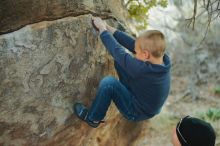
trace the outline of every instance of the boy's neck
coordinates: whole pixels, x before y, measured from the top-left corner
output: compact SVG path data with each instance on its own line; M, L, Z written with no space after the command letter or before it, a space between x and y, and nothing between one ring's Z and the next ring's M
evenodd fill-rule
M160 65L164 63L163 61L163 57L157 58L151 57L148 61L153 64L159 64Z

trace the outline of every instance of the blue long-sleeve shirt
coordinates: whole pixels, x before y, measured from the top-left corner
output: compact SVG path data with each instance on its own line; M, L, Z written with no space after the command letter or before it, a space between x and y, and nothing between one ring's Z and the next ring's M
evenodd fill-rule
M109 31L105 31L100 34L101 39L104 45L113 57L116 62L120 65L131 78L127 86L128 86L131 91L135 97L134 101L136 108L140 110L141 112L145 112L147 115L152 117L160 112L161 108L166 100L167 99L170 87L170 73L171 63L169 57L165 54L163 58L164 65L153 64L149 62L146 62L139 60L132 55L126 51L126 49L134 53L135 40L131 37L125 33L118 30L112 35Z

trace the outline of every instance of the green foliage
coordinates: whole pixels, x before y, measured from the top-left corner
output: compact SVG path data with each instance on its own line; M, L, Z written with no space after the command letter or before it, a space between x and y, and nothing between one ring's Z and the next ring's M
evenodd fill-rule
M150 9L156 6L166 7L168 4L167 0L128 0L127 4L126 2L126 7L128 11L130 16L136 23L136 28L139 30L146 29L147 26L148 12Z
M168 3L167 0L161 0L158 2L158 6L159 5L163 7L167 7Z
M208 111L200 113L197 113L198 117L204 120L208 121L212 121L213 122L219 120L220 120L220 108L210 108Z
M220 85L218 86L214 89L214 91L216 94L220 94Z

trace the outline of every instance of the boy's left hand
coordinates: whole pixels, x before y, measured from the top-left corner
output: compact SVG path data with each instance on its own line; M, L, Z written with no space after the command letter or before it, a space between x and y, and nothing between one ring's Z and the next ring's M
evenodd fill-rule
M92 17L92 20L94 24L99 30L100 33L106 30L107 30L106 22L104 21L99 17Z

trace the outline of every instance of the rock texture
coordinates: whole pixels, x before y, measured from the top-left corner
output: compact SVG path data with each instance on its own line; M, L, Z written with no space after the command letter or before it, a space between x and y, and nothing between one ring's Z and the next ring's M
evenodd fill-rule
M0 34L10 32L18 29L26 25L42 21L49 20L53 20L64 17L69 16L75 16L87 14L91 14L100 16L103 18L116 18L123 17L123 10L120 1L112 0L71 0L73 1L67 0L37 0L33 1L25 0L10 1L2 0L0 3Z
M112 25L117 26L118 22L125 24L126 14L120 1L116 0L38 0L33 1L23 0L0 0L0 7L0 124L0 146L157 146L170 146L171 130L176 124L179 118L187 114L191 114L213 107L220 107L219 97L213 93L214 87L220 83L220 78L219 74L220 70L219 35L219 22L212 22L212 26L204 43L199 47L197 47L204 33L204 19L198 20L195 31L185 28L184 18L187 14L171 6L169 16L164 12L160 10L149 16L152 20L149 26L163 30L167 37L168 43L167 49L173 61L172 74L172 87L168 102L160 115L148 121L137 123L127 122L118 112L112 104L106 118L106 122L96 129L91 128L82 122L72 114L72 106L74 102L80 101L89 106L93 99L99 82L105 75L115 75L112 65L112 60L100 40L98 34L91 25L91 19L92 15L99 16L105 19ZM182 8L190 13L187 5ZM191 97L199 99L195 102L192 102Z
M99 35L93 28L91 24L91 14L101 16L106 19L113 25L117 26L117 22L111 18L115 17L122 22L124 14L120 1L114 0L94 0L72 1L58 0L52 1L48 0L26 1L28 0L8 1L0 1L0 33L7 33L0 35L0 136L0 146L20 146L55 145L59 146L67 145L72 146L119 145L121 146L131 144L140 132L141 125L130 123L122 119L115 110L111 107L108 118L108 122L96 130L92 129L72 115L72 106L75 101L80 101L88 105L90 104L94 96L99 82L103 76L113 74L113 67L106 50L99 39ZM129 133L128 128L132 128L133 134Z

